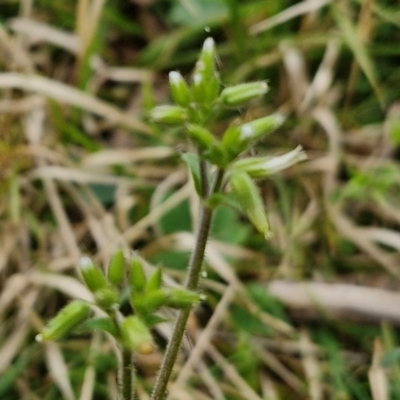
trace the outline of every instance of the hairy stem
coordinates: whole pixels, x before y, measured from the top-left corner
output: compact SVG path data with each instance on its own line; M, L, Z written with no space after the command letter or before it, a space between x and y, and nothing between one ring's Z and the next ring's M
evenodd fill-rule
M120 368L120 374L121 396L121 400L134 400L136 396L135 393L135 370L133 362L133 354L131 350L123 348L122 351L122 360Z
M166 390L182 341L190 312L190 308L180 311L175 322L172 335L167 347L156 382L152 393L151 400L163 400L165 397ZM188 272L185 283L185 288L191 290L196 290L198 283L206 246L214 210L204 203L201 209L201 215L197 235L195 248L191 256L189 264ZM219 169L211 193L213 194L218 192L221 186L224 172Z

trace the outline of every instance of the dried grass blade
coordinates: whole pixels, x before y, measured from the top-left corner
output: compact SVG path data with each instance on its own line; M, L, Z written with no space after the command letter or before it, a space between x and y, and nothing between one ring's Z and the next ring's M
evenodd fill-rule
M255 35L265 31L290 20L301 15L317 10L330 3L333 0L306 0L284 9L283 11L278 14L264 20L251 27L250 32L251 35Z
M384 350L381 342L377 337L374 342L374 347L372 363L371 367L368 373L368 376L372 394L373 400L389 400L389 388L388 379L384 370L381 364L381 361L384 354Z
M66 364L63 356L58 344L51 342L47 342L44 344L45 348L46 359L49 370L50 373L61 392L65 400L75 400L75 397L69 377L68 368Z
M29 91L35 91L55 100L80 108L86 111L91 112L108 120L113 123L120 124L132 129L148 134L152 131L149 126L135 118L112 106L90 95L70 86L47 78L35 75L27 75L16 73L0 73L0 88L15 89L19 89Z
M333 14L336 20L345 42L353 53L359 65L372 87L382 107L384 106L384 102L375 71L375 67L373 62L368 53L367 49L355 27L349 18L346 17L346 13L340 10L336 6L332 9L334 10Z
M30 42L40 42L42 41L50 43L66 50L74 54L78 53L79 49L79 45L78 38L72 33L64 31L44 23L24 18L16 18L11 20L9 25L11 29L17 33L28 35Z

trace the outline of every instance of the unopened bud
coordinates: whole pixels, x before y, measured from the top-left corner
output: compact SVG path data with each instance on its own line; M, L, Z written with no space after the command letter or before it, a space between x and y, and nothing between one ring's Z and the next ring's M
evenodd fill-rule
M156 122L164 124L173 125L179 125L183 123L187 120L187 113L185 109L179 106L169 105L161 105L163 106L158 106L152 109L150 113L151 118Z
M284 116L281 114L272 114L272 115L254 120L245 124L241 126L241 130L239 140L244 141L251 142L256 140L263 136L265 136L272 132L282 125L285 120Z
M136 316L128 316L122 323L122 333L124 341L125 346L132 350L137 352L141 354L149 354L153 352L155 347L154 343L153 338L149 329L143 321Z
M252 179L246 172L236 171L230 175L230 183L234 192L235 196L239 202L244 212L245 212L249 219L259 232L263 234L267 240L271 235L268 219L264 206L264 205L257 187Z
M84 281L88 288L93 292L97 291L97 290L108 286L108 282L102 270L96 265L92 261L89 257L82 257L80 261L81 270Z
M168 294L165 304L170 307L180 309L189 308L204 298L198 293L190 290L184 289L178 288L180 289L169 289Z
M139 256L134 256L133 261L132 259L130 278L130 282L134 290L141 292L144 289L146 285L147 279L145 275L142 261Z
M242 105L250 101L263 95L268 92L268 85L264 80L259 82L253 82L235 85L235 86L225 88L221 93L219 98L223 104L233 107Z
M303 151L301 146L299 146L291 151L280 156L266 157L257 157L247 158L234 162L230 167L232 170L243 171L250 175L253 178L264 178L270 175L290 167L297 163L307 159L307 154Z
M111 283L117 286L121 284L124 278L125 272L125 262L124 255L122 249L118 249L113 255L109 265L108 272L108 278Z
M191 98L190 90L185 80L179 72L175 71L171 71L169 74L169 80L171 92L173 98L176 103L180 106L185 107L189 105Z
M49 321L40 334L36 336L36 340L40 342L44 340L47 341L56 340L61 338L65 336L72 331L75 327L83 322L87 317L89 310L89 304L83 301L79 300L75 300L62 309L54 318Z
M195 101L203 105L210 105L218 96L220 88L220 85L216 68L216 53L214 40L211 38L207 38L204 43L202 51L196 64L193 76L193 96Z

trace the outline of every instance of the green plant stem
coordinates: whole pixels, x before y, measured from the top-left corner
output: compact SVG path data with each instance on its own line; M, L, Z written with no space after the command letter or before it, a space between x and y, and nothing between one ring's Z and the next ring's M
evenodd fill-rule
M182 341L186 327L188 318L190 314L191 309L186 309L179 311L174 327L172 335L167 347L154 388L152 393L151 400L163 400L165 396L166 390ZM189 264L188 272L185 283L185 288L191 290L196 290L198 283L206 246L211 224L214 209L206 204L202 204L201 213L195 248L191 256ZM216 177L211 193L217 193L220 189L222 182L224 171L219 170Z
M134 400L136 396L135 393L135 374L136 374L133 362L133 354L131 350L123 348L122 351L122 360L121 365L120 376L121 392L122 400Z

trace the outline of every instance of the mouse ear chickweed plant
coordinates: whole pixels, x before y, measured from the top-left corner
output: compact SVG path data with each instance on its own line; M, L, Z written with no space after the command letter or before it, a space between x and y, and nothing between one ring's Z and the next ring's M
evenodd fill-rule
M216 54L214 40L209 38L205 41L194 71L190 86L179 72L174 71L169 74L170 91L176 105L160 105L151 110L150 116L155 123L181 127L186 138L190 139L196 149L195 153L186 152L182 157L189 169L198 195L201 200L200 213L195 246L191 255L185 281L182 288L168 288L163 285L161 269L156 269L152 276L146 277L143 266L143 261L137 254L127 263L121 250L117 250L113 256L106 274L88 258L81 259L82 279L93 294L94 305L103 311L103 317L90 317L91 305L84 301L76 300L70 303L53 318L38 336L38 340L56 340L65 336L79 326L106 331L115 338L121 350L120 381L120 397L124 400L135 399L133 356L136 353L148 354L156 349L150 329L157 324L166 320L157 313L162 306L179 310L174 325L172 335L168 343L152 394L151 400L160 400L165 398L167 387L182 341L191 308L205 297L196 292L213 214L216 207L225 200L224 191L231 189L235 202L256 228L267 239L271 233L264 204L254 179L261 179L289 167L307 158L300 146L285 155L273 157L241 157L253 143L271 133L283 124L285 118L279 113L256 119L243 124L233 123L226 129L221 138L212 132L223 108L243 107L251 101L266 94L269 86L263 81L240 84L222 89L216 64ZM132 312L129 316L121 313L122 294L128 292Z

